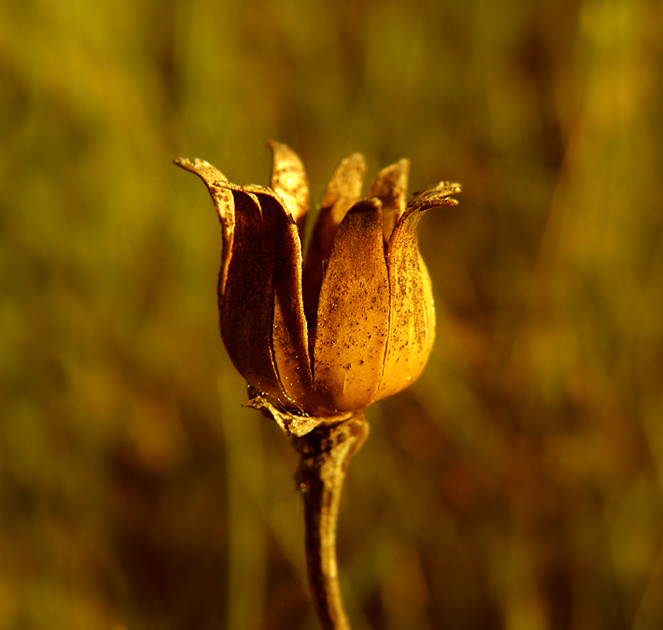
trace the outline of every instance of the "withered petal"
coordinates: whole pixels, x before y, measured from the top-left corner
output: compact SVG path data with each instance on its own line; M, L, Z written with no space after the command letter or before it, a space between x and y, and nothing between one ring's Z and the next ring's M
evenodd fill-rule
M444 183L412 199L394 229L389 242L387 258L390 292L390 315L388 339L380 388L376 399L381 399L399 391L415 380L423 370L433 345L435 330L434 305L430 277L419 252L416 229L424 212L434 207L458 203L448 195L460 192L460 185Z
M301 286L302 264L301 244L294 219L274 191L258 186L240 186L224 183L233 193L236 211L236 230L225 295L220 297L221 330L224 342L235 365L251 385L258 387L262 391L288 401L292 408L301 408L311 390L312 377L308 349L308 332L304 316Z
M238 186L231 183L215 168L202 160L192 161L180 158L175 163L198 175L208 187L223 227L223 252L219 283L219 302L221 333L230 357L238 371L253 385L263 392L289 402L292 408L300 408L306 393L310 394L312 378L308 349L308 334L304 316L301 286L302 266L301 242L294 219L279 195L270 189L258 186Z
M348 210L360 199L364 174L366 167L364 158L360 153L355 153L340 162L334 171L323 199L313 230L305 261L303 276L304 303L307 320L311 329L314 327L320 289L325 261L329 259L337 230Z
M219 293L224 294L234 237L235 221L234 202L232 192L223 184L228 182L225 176L212 165L203 160L197 159L192 161L186 158L177 158L173 163L197 175L206 185L211 196L220 221L222 226L222 260L219 278Z
M389 288L382 233L381 203L373 199L356 203L347 213L338 230L320 290L314 352L314 381L317 394L328 410L347 411L362 409L374 400L381 376L389 321Z
M273 155L271 179L271 188L282 198L296 223L302 228L310 206L309 189L307 177L303 164L297 154L285 144L270 140L268 143Z
M304 405L312 389L312 378L308 344L308 329L304 314L302 288L302 249L297 227L293 219L286 214L279 200L270 192L257 193L262 211L263 227L267 249L264 256L274 261L272 281L274 300L274 312L272 332L272 346L273 358L281 388L287 397Z
M236 224L232 254L228 270L225 292L219 295L221 334L229 355L238 371L252 384L264 392L281 397L282 393L270 341L273 327L274 307L274 260L270 255L270 241L264 227L262 213L257 196L236 187L231 189L234 200Z
M381 170L367 191L366 198L376 197L382 202L384 231L385 242L388 242L394 227L405 209L410 161L405 158Z

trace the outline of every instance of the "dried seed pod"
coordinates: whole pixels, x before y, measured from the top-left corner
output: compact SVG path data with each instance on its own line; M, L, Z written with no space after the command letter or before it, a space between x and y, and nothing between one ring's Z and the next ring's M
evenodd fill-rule
M363 157L356 153L342 161L332 177L315 224L306 262L302 254L301 230L310 204L306 174L298 156L284 144L269 142L273 155L271 188L234 185L212 166L201 160L178 159L175 163L201 177L209 190L222 225L223 250L219 286L219 302L222 337L232 361L254 391L253 405L267 407L275 418L310 418L304 422L278 421L286 431L301 436L321 422L336 422L410 385L422 371L432 347L435 328L431 281L417 247L416 228L423 213L431 208L458 203L450 196L461 191L459 185L444 182L405 203L409 165L406 159L382 170L361 200L361 188L365 165Z

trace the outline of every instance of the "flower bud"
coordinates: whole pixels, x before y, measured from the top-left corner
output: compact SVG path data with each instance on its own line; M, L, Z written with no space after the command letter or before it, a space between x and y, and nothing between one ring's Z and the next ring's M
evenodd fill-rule
M222 226L222 258L218 289L222 339L236 368L246 378L254 395L253 406L265 406L291 417L312 418L291 432L302 435L321 421L337 421L412 384L424 368L434 340L435 322L430 278L418 249L416 228L424 212L434 207L457 204L451 195L460 191L460 185L443 182L405 203L409 164L405 159L382 170L363 197L361 193L365 163L361 154L353 154L339 164L324 195L304 261L301 235L309 206L308 182L299 157L285 145L271 141L273 160L271 187L233 185L216 168L201 160L178 159L175 163L201 177L210 192Z

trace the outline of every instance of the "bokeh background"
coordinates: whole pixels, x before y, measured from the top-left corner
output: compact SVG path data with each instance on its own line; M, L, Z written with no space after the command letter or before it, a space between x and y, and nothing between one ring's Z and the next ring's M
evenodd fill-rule
M201 182L170 164L177 155L206 158L237 183L268 183L270 158L264 140L276 138L297 150L307 165L314 200L319 202L334 164L354 150L366 154L370 174L404 156L411 158L411 190L445 179L463 182L461 205L427 214L419 237L437 295L438 336L428 367L415 386L369 409L373 434L352 464L342 503L339 548L342 585L353 629L655 630L663 628L663 169L663 5L653 0L565 0L557 2L467 0L135 0L3 1L0 10L0 630L315 629L304 574L302 507L293 482L296 456L276 425L242 406L246 386L229 363L218 334L215 289L221 234L210 199Z

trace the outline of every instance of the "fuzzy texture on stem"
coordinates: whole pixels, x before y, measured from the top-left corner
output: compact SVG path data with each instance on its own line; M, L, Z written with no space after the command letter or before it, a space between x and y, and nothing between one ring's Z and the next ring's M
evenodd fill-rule
M358 413L349 419L336 424L322 424L303 437L292 437L294 447L300 454L300 464L296 479L303 496L305 510L307 574L311 593L317 614L324 630L351 630L343 605L338 576L336 553L336 536L339 506L343 483L351 457L359 450L369 433L369 426L362 413Z

